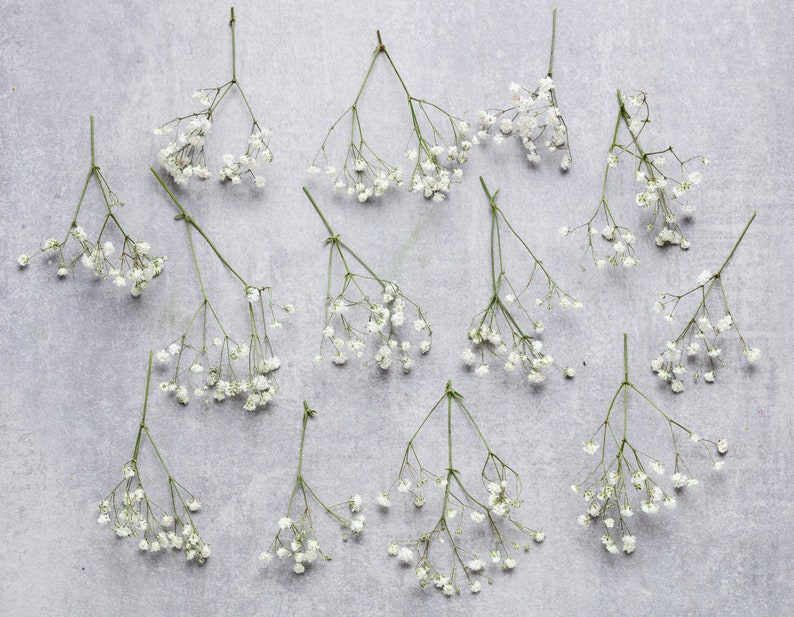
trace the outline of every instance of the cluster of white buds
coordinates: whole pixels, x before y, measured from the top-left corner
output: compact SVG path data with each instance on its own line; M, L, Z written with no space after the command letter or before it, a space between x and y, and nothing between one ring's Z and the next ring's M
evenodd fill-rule
M267 329L279 329L282 323L276 318L276 310L289 314L294 311L293 305L277 306L273 303L271 288L258 288L249 286L247 291L251 330L245 342L239 342L231 337L208 300L203 301L181 336L156 354L156 358L162 366L172 366L170 378L160 384L161 391L173 393L178 403L187 404L192 396L201 397L208 393L218 402L237 397L245 398L244 409L250 411L265 407L279 391L276 374L281 365L280 359L273 354ZM210 343L208 325L217 324L218 334ZM194 327L201 329L202 338L191 340L190 336Z
M672 324L676 321L676 311L680 311L682 302L691 301L695 306L694 311L675 338L666 342L664 350L652 361L651 367L660 379L669 382L673 392L679 393L685 391L685 378L690 369L689 365L694 362L698 364L692 375L695 379L701 376L708 384L716 381L716 370L718 366L727 366L727 352L723 352L723 342L727 333L735 332L740 342L742 355L751 363L758 361L762 355L760 349L750 346L742 334L729 306L727 295L723 286L722 272L728 264L754 218L754 213L727 258L716 272L705 270L699 275L696 286L681 294L662 293L652 308L655 313L663 315L664 319ZM717 292L715 298L710 297L713 291Z
M395 282L385 282L350 274L345 279L345 288L335 297L328 300L321 352L315 359L316 364L323 362L322 349L328 344L332 350L331 361L337 365L345 364L350 353L365 366L373 360L382 370L387 370L397 362L407 374L413 366L415 350L424 355L431 350L432 333L421 308L405 296ZM361 290L367 281L382 289L381 301L375 302ZM409 334L413 330L421 339L417 346L409 340ZM367 345L367 337L374 342L374 346ZM355 312L361 316L357 321L354 316ZM374 355L368 348L375 349Z
M57 275L65 278L78 260L98 277L124 289L129 284L130 293L135 297L140 296L151 280L161 273L168 257L152 255L150 243L142 241L135 241L125 235L122 244L122 250L117 254L116 248L112 241L99 238L95 241L89 240L86 231L80 226L72 226L66 240L62 241L52 237L46 240L38 252L55 257L57 254L58 264ZM68 242L72 238L80 244L80 250L68 258L64 250ZM32 258L29 254L22 254L17 261L21 267L27 266Z
M295 311L293 304L279 305L273 301L273 289L268 286L255 286L247 282L223 256L206 233L187 212L159 176L154 174L179 210L175 218L185 223L189 241L193 248L193 231L198 232L228 272L233 275L244 291L249 331L245 337L232 336L233 329L222 321L220 314L209 298L195 251L192 252L202 299L182 333L156 354L158 362L164 366L173 363L169 379L159 384L163 391L173 393L178 403L187 404L191 395L200 397L211 391L216 402L239 396L245 396L244 409L251 411L264 407L279 392L275 374L282 364L272 349L269 331L281 329L280 314L289 315Z
M487 306L473 320L468 332L468 344L461 356L465 364L473 367L476 375L482 377L490 372L487 356L492 356L499 361L507 372L523 371L530 383L539 384L545 380L545 369L556 365L552 356L544 351L543 342L538 338L545 328L539 319L533 318L522 297L528 294L535 294L534 307L550 310L556 305L561 309L583 310L583 304L559 287L546 267L512 226L496 203L496 192L492 194L481 177L481 183L489 200L491 212L491 272L490 299ZM527 254L531 262L527 283L518 287L514 286L505 270L502 248L504 243L501 230L504 224ZM566 377L574 377L574 368L568 367L562 369Z
M537 544L545 539L545 532L528 528L513 518L514 511L524 503L520 497L521 483L519 475L490 449L473 417L463 403L461 395L453 390L449 382L444 395L432 408L407 444L399 472L389 491L378 493L377 502L384 509L391 507L390 493L394 490L411 497L415 507L425 509L434 507L425 504L430 500L440 506L440 514L431 528L413 539L391 542L388 547L388 554L404 564L413 568L417 581L422 588L433 586L447 596L460 593L459 577L463 577L470 591L475 594L481 591L483 582L493 582L490 572L492 568L512 570L517 563L510 550L527 550L532 542L521 543L510 537L509 532L516 532ZM453 467L452 450L451 416L453 407L459 407L478 434L486 451L485 463L480 470L480 490L465 483L461 472ZM444 410L447 416L448 467L441 473L435 473L422 464L414 442L438 408ZM489 553L481 553L470 547L489 532ZM428 484L437 489L427 492L424 487Z
M453 182L459 181L463 176L462 165L468 161L468 153L474 142L467 136L471 128L469 123L454 117L423 101L418 101L419 112L412 111L416 116L430 119L429 110L443 115L437 122L439 126L448 125L452 127L452 135L441 143L438 142L439 130L431 121L428 133L432 133L435 141L429 142L416 124L412 137L418 141L418 147L407 150L405 157L414 164L409 191L420 193L426 198L439 202L444 200ZM424 109L427 104L430 109Z
M510 84L513 106L505 110L493 110L481 111L479 115L480 126L477 135L477 141L483 141L488 137L492 128L497 127L491 141L496 144L502 144L507 137L518 136L527 152L526 157L529 162L534 164L540 162L539 146L544 147L550 153L562 153L560 164L561 170L568 170L571 165L567 128L562 115L556 104L553 78L548 75L541 79L535 89L531 91L515 83Z
M270 563L274 557L284 560L291 560L293 573L303 574L308 565L317 561L326 561L332 558L323 551L317 538L311 513L311 506L313 502L339 524L343 531L343 540L348 541L350 532L357 538L364 530L366 520L362 512L363 498L357 494L352 495L348 500L334 505L327 505L310 486L302 473L305 439L308 419L317 413L304 401L304 412L302 418L302 429L296 478L285 515L278 520L278 531L269 549L260 554L260 559L266 564ZM295 518L292 510L301 510L300 518ZM297 498L301 505L295 504Z
M423 356L431 350L432 329L422 308L404 294L396 282L383 279L336 234L308 190L304 188L305 193L330 234L326 242L330 251L327 278L326 314L319 354L314 357L315 364L321 364L325 359L322 349L331 347L330 361L337 365L346 365L349 353L366 367L372 361L384 371L398 362L406 374L413 367L416 350ZM333 263L336 259L344 271L340 290L332 295ZM350 267L356 262L364 272L354 272ZM415 341L410 340L410 332L415 333Z
M149 389L152 365L152 355L150 352L147 371L145 400L132 458L122 468L121 479L99 505L98 523L111 529L118 538L139 538L138 546L141 551L155 553L171 548L176 551L184 551L186 559L203 563L211 554L210 546L204 541L195 525L194 516L202 507L201 502L180 483L176 480L166 466L162 454L155 443L146 421ZM164 507L153 501L147 493L138 466L138 457L144 440L151 446L167 478L169 492Z
M612 399L604 419L583 447L584 453L599 457L595 467L582 482L570 486L574 493L581 495L585 503L585 512L578 517L579 524L586 527L599 521L603 528L602 543L609 553L619 553L618 540L622 541L622 550L627 553L633 552L638 542L631 529L631 520L637 506L637 494L641 494L639 509L647 515L657 514L662 506L670 510L677 506L676 494L684 488L697 486L699 482L685 461L681 449L682 441L701 447L710 460L713 471L719 471L724 464L720 457L728 451L728 440L711 441L705 439L665 413L629 380L628 369L627 340L624 334L624 379ZM660 457L649 453L650 448L640 444L642 437L634 427L630 428L629 397L631 393L637 394L665 422L673 451L666 457ZM670 488L663 488L661 481L669 471L664 459L672 463L672 472L669 477Z
M463 174L461 166L468 160L468 153L477 138L469 138L470 124L429 101L412 96L385 47L378 31L378 44L373 53L369 68L353 103L330 127L308 170L310 174L319 174L322 170L329 177L335 189L356 197L362 203L384 194L390 186L402 187L404 183L402 167L391 163L373 150L365 138L359 109L361 96L370 77L376 60L383 54L405 93L412 121L405 157L413 168L410 173L409 190L437 202L444 200L453 182L459 181ZM329 152L333 147L332 137L340 124L346 141L341 165L334 164L335 154Z
M548 72L538 83L534 89L530 90L514 82L509 85L512 106L507 109L492 109L479 112L480 125L476 138L479 142L488 138L491 127L497 127L491 140L497 145L503 143L506 138L516 136L520 138L528 161L533 164L539 163L541 159L538 150L543 147L550 153L561 153L560 168L566 172L572 164L569 146L567 128L557 103L555 87L553 79L553 63L556 34L556 7L553 11L549 67Z
M179 508L173 511L167 511L149 499L140 481L136 480L137 471L134 464L128 464L123 469L124 480L99 504L100 514L97 521L100 525L109 527L118 538L137 538L140 551L155 553L170 548L176 551L184 551L187 560L194 560L202 564L211 554L210 546L203 541L197 529L194 525L192 515L200 509L201 503L194 497L185 498L182 493L184 488L172 481L171 492L177 498L172 504L179 504ZM126 485L120 495L115 494L122 484Z
M63 278L70 274L78 260L99 278L122 288L129 288L132 295L137 298L153 279L161 273L167 257L154 255L148 242L135 240L123 229L116 210L125 205L112 190L96 162L94 136L94 117L90 116L91 166L72 217L72 222L62 241L53 237L47 238L33 255L24 252L17 259L18 265L24 269L36 256L42 256L50 262L57 261L57 276ZM98 233L91 239L87 231L78 221L89 186L94 179L104 203L104 211ZM117 250L116 246L108 237L117 234L121 239L121 249ZM78 246L70 255L69 243L72 239Z
M174 135L166 146L158 152L158 162L171 176L176 184L186 184L190 178L208 179L213 174L206 164L205 146L212 124L210 119L215 107L211 105L201 111L191 115L176 118L155 129L153 134L169 136ZM273 155L269 147L271 129L261 127L254 120L244 153L238 157L228 153L223 156L218 175L221 180L228 180L234 184L240 183L243 176L250 175L257 187L264 187L267 180L256 172L261 162L268 163L273 160ZM228 85L212 89L214 105L221 101L221 89L228 89ZM186 120L186 129L180 133L180 124ZM209 95L205 95L198 102L210 101ZM198 95L205 91L196 91Z
M582 248L585 253L589 252L598 267L621 264L630 267L640 263L634 256L634 248L624 236L635 237L629 228L618 221L619 213L610 204L607 196L609 173L620 164L631 167L635 180L643 185L635 195L634 203L651 216L646 226L647 230L655 233L655 241L658 246L675 245L686 251L691 244L679 225L682 218L691 217L696 208L685 200L691 191L702 179L701 171L692 167L710 163L707 158L700 156L682 159L672 147L654 151L643 147L643 133L650 120L646 93L640 91L625 95L617 91L618 110L612 142L606 158L602 194L594 213L589 220L571 230L565 227L565 235L579 229L586 229L588 242ZM594 239L600 236L611 244L612 252L605 254L594 246Z
M154 135L169 137L169 143L158 152L158 162L171 176L176 184L186 184L190 178L208 179L213 174L206 161L205 148L212 125L214 114L233 89L239 93L251 123L245 150L242 155L224 154L218 174L221 181L229 181L233 184L239 184L244 176L250 176L257 187L264 187L267 180L256 172L261 163L269 163L274 159L269 144L272 130L261 126L257 120L236 74L235 15L232 7L230 23L232 39L232 76L229 81L218 87L195 90L192 96L193 101L202 107L200 111L177 117L155 128Z

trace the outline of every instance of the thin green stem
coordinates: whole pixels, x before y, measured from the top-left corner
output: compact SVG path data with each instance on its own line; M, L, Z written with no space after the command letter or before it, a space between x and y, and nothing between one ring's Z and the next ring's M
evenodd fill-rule
M200 270L197 256L190 226L188 224L187 228L186 228L194 264L196 270L199 283L205 303L207 303L208 299Z
M234 7L231 7L231 15L229 23L231 28L232 48L232 82L236 82L236 48L235 25L235 18Z
M150 350L148 360L147 371L143 409L133 454L132 461L136 462L139 451L142 432L147 428L145 423L147 410L152 366L153 354Z
M361 258L344 242L340 239L338 235L334 232L327 219L310 193L306 187L302 187L304 192L313 206L315 210L320 217L330 234L328 241L334 244L338 248L340 256L345 264L346 270L350 273L340 249L343 248L363 267L383 286L386 282L379 275L372 270L366 262Z
M629 384L628 371L628 362L627 339L627 334L623 332L623 344L624 366L624 384Z
M553 16L551 46L548 76L552 78L553 72L553 65L555 45L556 35L556 27L557 7L554 7L553 12Z
M302 478L302 465L306 431L308 418L315 413L310 408L307 402L303 400L304 411L302 419L302 429L299 449L298 466L297 474L298 478Z
M622 440L624 444L626 442L627 434L628 401L628 389L632 385L629 380L629 368L628 357L627 334L623 332L623 346L624 368L624 380L620 387L624 391L623 404L623 433ZM623 446L621 444L621 451Z
M186 224L195 228L204 239L224 266L246 287L250 287L247 281L233 268L216 247L210 238L188 213L179 202L175 196L155 170L154 168L149 168L160 184L180 211L176 218L185 220Z
M351 107L355 110L359 100L371 74L376 60L380 53L385 50L380 37L380 31L377 32L378 38L378 46L373 53L372 59L362 83Z
M730 261L750 226L757 215L757 211L754 211L752 215L746 224L738 239L731 250L729 254L723 263L720 267L715 276L719 277L721 273Z
M304 192L312 204L315 210L325 225L330 234L332 238L336 237L335 233L331 227L330 224L322 212L314 199L306 187L302 187Z
M90 114L90 135L91 157L91 162L92 172L96 168L95 157L95 141L94 136L95 132L94 127L94 116Z
M447 416L448 450L448 468L450 474L453 468L452 455L452 423L451 419L452 405L452 394L448 391L446 395L447 399Z

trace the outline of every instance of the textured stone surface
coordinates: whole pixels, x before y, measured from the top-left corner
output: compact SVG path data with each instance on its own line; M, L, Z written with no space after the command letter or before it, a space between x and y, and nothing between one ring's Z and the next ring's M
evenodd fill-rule
M555 82L570 132L575 166L563 177L549 160L531 170L516 143L477 148L447 201L439 205L400 191L364 206L333 193L325 179L304 174L329 125L352 101L380 32L412 91L474 121L479 109L507 102L510 81L533 85L547 70L551 2L520 8L490 4L337 2L238 3L238 75L260 120L273 128L273 161L264 191L209 181L179 190L180 198L238 270L298 308L272 340L282 362L279 397L264 412L246 413L239 403L179 405L154 389L148 422L176 477L205 504L197 520L214 553L201 568L172 554L148 555L96 525L97 507L132 451L143 398L146 357L176 337L199 297L183 225L150 171L160 144L150 133L157 124L192 109L191 91L225 82L230 68L227 7L203 0L189 3L4 3L0 37L0 138L5 179L0 197L0 350L7 387L1 410L0 611L4 615L155 615L200 610L222 615L487 613L633 615L780 615L794 600L788 578L794 544L788 522L794 514L787 472L792 468L790 329L783 323L791 289L792 175L786 159L794 144L786 113L793 93L790 9L776 2L559 3ZM412 537L431 520L394 494L392 512L380 513L373 499L396 475L405 443L450 378L463 395L494 449L522 473L525 503L518 518L547 532L547 542L519 556L514 572L495 572L479 597L449 597L416 586L413 573L385 555L389 540ZM581 446L597 426L622 378L621 332L629 333L633 380L671 414L707 437L731 441L723 473L711 474L703 457L690 456L702 485L680 497L678 510L635 519L638 550L630 556L606 554L595 531L575 524L582 504L568 489L591 469ZM637 230L641 265L635 269L580 270L579 238L561 238L556 229L585 221L599 198L604 159L613 127L616 88L647 90L651 107L650 143L713 160L697 190L691 251L657 250L642 230L641 212L633 205L634 181L624 174L610 194ZM575 316L555 311L544 317L548 351L578 370L574 381L551 376L540 389L497 369L478 380L459 361L469 323L488 299L488 206L476 176L484 175L511 221L587 310ZM434 349L406 376L358 367L312 366L322 327L327 235L300 188L309 185L339 234L424 306L434 327ZM119 212L131 230L170 257L166 270L138 300L82 271L59 281L53 265L39 261L20 272L14 260L47 237L64 235L90 163L88 117L96 116L97 162L126 207ZM701 381L676 397L646 368L672 330L649 310L659 292L685 290L703 269L718 267L754 208L758 216L723 278L744 336L765 354L751 370L739 356L735 337L724 346L732 360L711 387ZM297 577L276 561L265 570L257 558L274 535L292 489L303 399L319 411L308 432L304 473L332 503L364 494L367 531L346 545L331 522L320 520L319 534L335 558ZM381 62L363 102L373 113L372 139L399 154L407 134L402 95ZM241 101L232 99L217 119L217 158L245 132ZM202 247L207 285L233 310L242 294L236 280L210 262ZM459 466L476 477L482 461L472 434L460 430ZM665 439L638 404L637 426ZM443 454L442 426L427 444Z

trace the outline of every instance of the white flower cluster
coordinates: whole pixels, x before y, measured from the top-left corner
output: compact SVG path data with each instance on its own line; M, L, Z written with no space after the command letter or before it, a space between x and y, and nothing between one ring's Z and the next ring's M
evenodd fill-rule
M659 378L670 383L673 392L678 393L685 391L685 378L690 369L688 365L697 361L698 366L693 373L693 378L703 377L705 382L714 383L718 365L727 366L722 344L725 334L734 330L740 341L743 355L750 363L758 361L762 355L760 349L749 346L740 331L730 310L720 274L706 270L701 273L694 288L680 295L666 293L661 295L653 307L654 312L661 315L670 323L675 324L675 313L681 301L688 298L697 299L697 304L694 312L675 339L667 341L664 349L651 363L651 368ZM720 293L710 307L709 301L710 293L716 288ZM714 318L724 310L723 317ZM708 370L702 371L704 363Z
M585 503L585 512L578 517L579 524L586 527L600 520L604 533L601 539L604 546L611 554L620 552L617 541L622 539L622 550L628 554L635 550L637 541L631 529L631 519L638 505L641 512L650 515L656 514L662 505L668 510L676 507L676 492L684 488L698 486L698 480L692 473L684 460L680 447L685 440L703 449L715 471L722 469L723 461L719 458L728 451L728 443L725 439L716 442L703 439L697 434L669 416L628 380L628 364L624 341L624 356L625 378L612 400L605 418L593 435L581 448L587 454L594 457L601 451L596 465L583 482L570 486L574 493L580 494ZM672 450L669 457L673 464L673 472L669 477L670 488L664 489L660 481L667 473L663 458L649 454L646 445L641 448L634 445L640 440L635 430L630 430L629 395L631 391L640 396L664 421L671 440ZM614 414L621 418L617 427L613 415L617 406L622 406L622 413ZM637 494L641 496L637 505Z
M516 136L520 138L523 146L527 151L526 158L532 164L540 162L539 146L545 147L550 153L561 152L560 166L562 170L568 170L571 165L567 128L555 99L553 78L549 74L541 80L532 92L516 83L509 84L513 106L505 110L495 110L481 111L479 115L480 126L476 136L479 142L488 138L491 127L497 127L492 139L495 144L502 144L508 137Z
M462 398L448 383L446 393L430 411L407 445L399 472L389 491L378 493L377 502L383 509L391 506L390 491L395 490L411 497L416 508L424 508L428 499L440 505L440 514L432 528L413 539L390 543L388 553L402 563L413 567L418 583L422 588L434 586L446 595L460 593L459 576L464 576L470 592L477 593L483 588L479 576L485 576L490 584L488 561L502 569L514 569L517 560L510 556L510 548L528 550L530 543L522 544L509 536L509 531L517 532L538 544L545 539L545 533L528 528L514 519L513 514L523 503L520 497L521 483L518 474L491 451L471 414L462 403ZM447 413L448 444L452 439L451 430L453 401L480 435L487 452L485 463L480 470L481 489L465 485L460 471L452 467L452 445L448 454L450 467L439 475L423 466L413 442L439 407ZM490 558L483 558L463 542L470 545L485 535L483 524L490 533ZM425 493L424 485L436 486L438 492Z
M657 246L676 245L685 250L689 248L690 242L684 236L678 222L679 215L673 209L673 203L678 204L681 216L688 217L694 214L695 208L683 200L702 179L701 171L690 171L693 160L707 166L708 158L697 156L685 160L680 158L672 147L656 152L648 152L640 145L639 138L649 120L649 111L646 92L638 92L624 96L621 105L622 118L629 132L629 143L611 149L608 161L609 166L616 166L620 157L630 157L635 179L644 186L635 196L635 203L643 209L653 214L653 223L648 225L648 229L654 229L660 217L663 224L655 239ZM672 172L667 171L670 159L674 168Z
M114 244L108 240L102 241L100 236L95 242L90 241L86 232L81 226L72 226L66 241L60 241L55 238L46 239L38 252L47 255L58 256L59 265L57 271L59 277L66 277L73 266L78 260L98 277L112 283L118 287L127 287L129 282L130 293L135 297L139 297L151 280L161 273L167 258L152 255L150 243L141 241L137 242L125 235L118 259L112 258L116 251ZM72 237L78 242L81 250L69 258L65 256L64 248ZM21 254L16 262L22 267L27 266L32 258L29 254Z
M270 563L274 557L284 560L289 559L292 563L293 573L300 574L304 573L308 565L318 560L323 561L330 560L330 556L323 551L317 538L308 508L297 522L288 515L280 518L278 522L279 531L273 543L272 550L263 551L260 555L260 559L266 564ZM341 524L344 529L348 529L358 537L364 530L365 517L360 513L362 501L361 496L355 495L348 502L351 512L349 516L343 517L337 513L331 513Z
M407 374L414 365L414 354L417 349L421 355L428 353L431 347L432 331L420 307L403 295L399 286L394 282L373 281L382 288L381 302L374 302L362 289L362 284L371 279L350 275L344 279L346 288L334 298L329 300L326 309L326 320L320 354L314 359L317 364L323 362L322 347L329 346L333 350L330 359L335 365L345 365L350 354L357 359L361 359L364 366L373 360L382 370L388 370L396 361ZM416 332L421 339L417 346L408 339L410 331ZM367 351L368 339L374 341L374 356ZM359 297L351 297L351 290ZM346 287L352 281L353 285Z
M420 193L426 198L439 202L444 200L453 182L458 182L463 176L462 165L468 161L468 153L474 143L467 135L471 128L470 124L444 112L434 105L417 100L418 111L414 109L412 100L412 114L417 118L427 118L430 125L426 133L433 135L433 142L429 142L416 124L411 138L417 139L417 148L409 149L404 156L415 164L411 179L410 191ZM452 126L452 135L444 139L437 126ZM442 115L436 124L429 121L431 111ZM443 142L437 142L441 138Z
M94 120L93 115L90 119L91 133L91 166L72 217L72 222L63 240L52 237L46 239L34 254L24 253L17 258L18 265L24 269L36 256L43 256L50 262L57 260L57 275L62 278L71 272L78 261L100 278L122 288L128 287L133 297L138 297L153 279L161 273L167 258L154 255L148 242L134 240L123 228L115 210L125 205L113 191L96 163L94 137ZM98 227L100 231L93 240L89 239L89 234L78 222L91 180L96 182L104 204L104 215ZM117 235L121 237L121 250L117 252L115 244L107 237ZM67 255L69 240L74 240L80 247L71 254Z
M289 314L295 310L290 304L280 307L273 304L270 288L258 288L249 286L247 290L251 331L246 342L239 342L232 338L220 321L218 315L206 299L196 312L182 335L155 355L160 366L173 366L170 378L160 384L161 391L173 393L178 403L187 404L191 396L202 397L209 392L217 402L236 397L246 398L242 408L251 411L265 407L280 390L275 375L281 364L280 359L273 354L267 328L278 329L282 323L274 316L277 309ZM193 342L189 337L194 327L199 328L203 337ZM220 335L209 341L210 332L209 328L214 322Z
M123 479L99 505L100 514L97 521L100 525L109 527L118 538L139 538L138 546L141 551L155 553L170 548L176 551L183 551L187 560L194 560L201 564L211 555L210 546L203 541L193 521L193 514L201 508L201 503L173 479L169 479L171 494L170 503L176 510L168 511L150 500L145 491L142 482L138 477L137 465L132 461L122 468ZM116 493L123 485L123 492Z
M269 549L260 554L260 559L267 564L273 560L274 555L280 559L291 559L293 571L298 574L305 572L307 565L319 560L323 561L331 559L330 555L324 553L317 539L312 518L310 505L312 501L343 528L343 541L349 540L348 531L358 537L364 530L365 518L361 511L364 500L356 493L344 502L329 506L323 502L316 491L311 488L302 472L305 439L308 420L318 413L303 402L302 428L296 476L286 513L278 522L278 531ZM302 502L302 513L297 520L293 515L293 507L296 500Z
M495 201L498 191L491 193L481 176L480 181L489 201L491 213L491 297L485 309L475 316L468 331L468 346L463 350L462 359L467 366L475 366L474 373L482 378L491 371L485 355L496 357L507 372L522 371L530 383L539 384L545 380L545 369L556 364L553 357L543 351L543 342L538 339L544 328L542 322L532 317L528 309L521 301L522 296L531 292L535 294L534 307L550 310L556 305L563 309L582 310L583 305L558 286L548 270L511 225ZM507 275L505 270L502 248L507 242L503 240L501 230L504 225L530 258L528 282L522 287L515 287ZM562 370L567 377L574 377L574 370L569 367Z
M632 170L635 180L643 186L635 195L635 204L652 216L646 230L656 230L655 242L658 246L675 245L686 251L691 243L685 236L679 224L683 218L692 216L696 208L685 201L691 190L702 181L702 172L691 169L695 165L708 165L708 158L697 156L682 160L672 146L663 150L653 151L644 148L641 142L642 134L650 120L646 93L640 91L625 96L618 90L618 110L615 131L605 164L602 194L594 213L589 220L571 230L565 228L564 236L580 228L587 231L587 244L582 247L583 251L590 254L598 267L621 264L630 267L638 264L632 244L634 236L628 227L618 222L619 212L610 206L607 194L610 172L622 162ZM600 236L611 244L612 252L604 255L594 244L594 239Z
M220 90L229 86L223 86L209 91L196 90L193 99L207 106L202 111L183 117L176 118L154 129L154 135L174 136L158 154L158 162L171 176L176 184L186 184L191 177L206 179L213 174L206 164L205 149L207 137L212 127L211 117L214 109L220 101ZM256 172L261 162L268 163L274 159L268 144L272 133L269 129L260 127L254 120L253 127L247 141L245 152L237 157L228 153L224 155L218 174L221 180L228 180L234 184L240 183L243 175L250 175L257 186L262 187L266 184L265 178ZM180 123L187 120L185 130L180 133ZM212 100L207 92L215 92Z
M340 191L344 190L349 195L355 195L361 204L367 201L372 197L380 197L392 185L399 187L403 185L402 175L403 171L401 167L394 167L390 165L369 149L360 150L351 143L346 158L346 164L340 172L332 165L326 165L324 173L331 178L335 189ZM308 168L308 174L319 174L320 170L315 163Z
M364 80L353 103L330 127L307 172L319 175L322 167L336 189L355 197L362 203L384 194L390 186L402 187L404 183L402 167L390 163L372 149L365 138L359 109L361 96L372 73L373 66L381 54L386 56L390 66L404 90L412 121L412 128L404 156L413 167L410 177L409 191L419 193L436 202L444 200L453 182L459 181L463 174L461 167L468 159L468 152L477 139L467 135L471 128L469 123L447 112L433 102L411 96L378 34L379 40ZM335 154L329 154L332 144L332 136L341 123L346 144L341 166L335 163Z
M605 532L600 541L609 553L620 553L615 538L622 538L622 550L628 554L636 549L636 537L631 533L629 520L635 513L632 497L639 491L644 497L640 502L640 510L649 516L658 513L661 505L672 511L677 505L675 491L699 485L698 479L682 471L686 467L675 445L675 471L668 479L674 490L664 490L656 479L648 475L646 470L652 470L658 477L664 477L665 471L664 463L633 448L627 441L623 446L631 451L628 455L621 450L616 453L614 459L607 465L604 458L584 484L578 484L571 487L574 492L581 495L586 505L586 511L578 517L578 524L588 526L600 520ZM714 453L725 454L728 448L727 441L709 442L702 440L694 433L689 433L690 441L702 445L711 458L713 470L722 470L723 462L714 457ZM598 450L598 445L591 440L584 445L583 450L593 456ZM602 474L597 481L592 481L598 473Z
M446 507L434 528L417 539L389 544L388 553L400 562L413 567L420 587L434 586L446 595L459 594L458 574L462 572L470 591L475 594L482 590L482 584L478 577L484 576L491 583L488 564L500 569L511 570L517 565L516 560L508 555L508 547L527 550L529 545L520 545L505 537L500 529L500 520L508 521L535 542L540 544L545 538L545 532L527 529L511 518L512 509L520 507L522 500L509 495L505 479L499 482L486 481L487 501L481 502L467 493L456 472L434 477L427 469L420 469L421 476L414 489L409 479L401 478L396 489L400 492L412 494L415 507L423 507L426 499L420 488L428 481L428 477L433 477L432 485L444 489L444 503L454 505ZM479 530L483 524L490 528L493 546L497 546L485 560L473 551L463 546L460 540L465 537L473 538L481 534ZM432 548L448 543L451 553L443 566L438 562L445 558L433 554ZM382 507L390 507L389 494L379 493L378 500ZM460 496L451 490L456 484L461 490ZM464 495L469 496L467 502L460 498Z
M599 231L593 227L588 228L588 237L592 238L599 235L605 240L611 243L611 252L599 257L595 260L596 265L599 269L609 264L613 266L620 265L630 268L640 264L639 260L635 258L634 242L636 238L632 232L627 228L617 227L613 225L607 225Z
M545 380L545 369L555 365L554 357L544 351L543 342L537 338L544 330L543 324L530 318L526 310L514 294L507 294L504 300L498 297L490 303L487 309L475 318L473 327L468 330L469 345L463 350L462 359L466 365L474 367L474 373L481 378L491 372L485 356L489 355L499 360L506 372L511 373L522 370L530 383L539 384ZM582 310L583 305L557 288L551 295L558 295L559 305L562 309ZM517 320L522 315L527 318L532 328L531 333L521 328ZM551 297L536 300L537 305L551 307ZM571 378L575 373L573 368L567 367L562 370L565 376ZM502 327L511 333L507 340L501 333ZM511 304L517 305L511 312Z

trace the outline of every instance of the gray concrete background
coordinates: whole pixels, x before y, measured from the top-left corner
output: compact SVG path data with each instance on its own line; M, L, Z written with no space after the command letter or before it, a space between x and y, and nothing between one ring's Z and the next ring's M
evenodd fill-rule
M229 73L228 5L203 0L189 3L3 2L0 24L0 139L2 150L0 309L2 364L7 384L0 411L0 614L9 615L173 614L196 610L223 615L494 613L565 615L784 615L792 604L791 388L791 329L784 324L791 290L792 96L791 10L781 2L559 3L555 79L571 137L575 167L564 177L549 162L530 170L515 143L474 150L464 180L441 206L396 191L365 206L334 196L325 181L304 174L330 122L350 104L374 48L377 28L414 92L474 121L478 109L507 101L510 81L532 86L546 71L552 3L489 3L237 2L239 76L259 117L273 129L274 162L264 170L270 184L260 194L246 185L190 184L179 196L238 269L299 309L272 340L281 359L281 393L267 410L248 414L236 403L180 406L158 392L151 393L149 423L176 477L201 498L200 528L214 554L201 568L177 555L147 555L96 525L97 507L130 455L141 408L147 353L176 337L198 297L184 230L149 170L161 144L150 135L155 125L190 109L192 89L224 83ZM373 502L397 472L404 443L449 380L463 393L494 448L523 474L526 501L518 519L546 530L547 542L519 556L516 571L496 574L480 595L445 598L434 589L419 590L412 573L386 556L387 543L419 531L428 520L397 499L387 516ZM597 426L621 377L621 332L629 332L633 380L669 412L706 436L731 440L723 474L702 473L701 487L680 497L678 510L637 522L638 549L631 557L607 555L593 530L576 526L581 504L567 488L591 469L580 445ZM656 145L712 159L698 192L690 252L656 250L645 236L637 242L643 265L633 270L579 271L578 238L560 238L556 228L584 221L597 201L619 88L647 90L653 118L648 135ZM548 316L545 341L556 357L578 368L571 383L552 375L541 389L498 371L479 381L459 361L467 327L488 297L488 210L477 176L500 190L508 218L587 310L575 317L555 311ZM307 182L337 230L384 275L395 278L424 306L435 328L434 347L409 376L357 367L312 366L322 326L326 234L300 189ZM170 261L140 300L79 272L61 281L43 260L20 272L14 260L47 237L64 233L90 163L88 115L96 116L97 160L114 190L126 201L122 220ZM732 361L712 387L701 382L675 397L647 369L670 329L649 310L658 292L685 290L703 269L719 265L754 208L760 213L724 277L733 313L764 358L750 370L738 355L737 341L725 345ZM303 398L319 411L307 438L305 473L331 502L357 492L366 498L367 529L360 540L343 545L337 528L323 520L319 533L335 558L297 577L276 561L266 570L256 557L271 541L292 487ZM381 63L364 104L398 114L403 104ZM235 281L218 268L206 265L208 284L234 308ZM613 185L613 195L640 229L631 177ZM242 110L238 99L219 115L217 139L232 139ZM400 152L405 125L391 120L372 136ZM461 446L476 477L480 455Z

